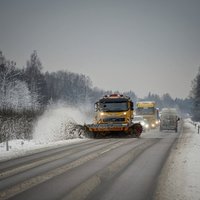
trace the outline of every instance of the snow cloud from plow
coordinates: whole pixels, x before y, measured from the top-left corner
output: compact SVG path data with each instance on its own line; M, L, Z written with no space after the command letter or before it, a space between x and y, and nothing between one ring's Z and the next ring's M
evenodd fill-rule
M82 107L84 106L74 108L72 107L60 105L54 105L50 107L44 112L44 113L38 120L35 126L33 135L33 139L37 141L42 143L46 143L54 141L64 140L67 139L78 138L82 130L81 129L85 122L86 123L88 117L86 109L84 111L80 108L87 108L87 106Z

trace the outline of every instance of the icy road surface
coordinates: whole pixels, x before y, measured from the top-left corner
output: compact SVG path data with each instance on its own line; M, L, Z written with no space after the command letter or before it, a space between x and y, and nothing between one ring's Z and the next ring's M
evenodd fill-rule
M198 170L200 169L199 156L199 135L191 124L186 122L179 133L167 131L160 133L157 129L143 134L140 139L134 138L120 138L98 139L83 140L78 142L41 150L31 155L21 157L6 161L0 163L0 199L39 199L43 200L48 199L71 199L75 200L80 199L134 199L138 200L147 199L195 199L199 199L199 181L200 179ZM192 173L189 169L193 169Z

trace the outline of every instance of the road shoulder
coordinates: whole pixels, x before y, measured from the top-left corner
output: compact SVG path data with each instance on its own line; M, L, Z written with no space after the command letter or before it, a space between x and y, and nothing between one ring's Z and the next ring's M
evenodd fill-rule
M192 124L187 120L184 121L183 129L177 142L173 147L169 156L163 168L160 176L158 182L158 186L154 198L156 200L170 200L174 199L179 200L200 200L200 135Z

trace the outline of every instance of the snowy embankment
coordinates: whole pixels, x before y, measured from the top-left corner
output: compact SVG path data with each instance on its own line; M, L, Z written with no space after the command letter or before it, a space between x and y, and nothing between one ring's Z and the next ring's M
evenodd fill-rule
M49 109L40 117L35 125L34 129L33 138L32 140L22 140L24 139L16 140L12 140L8 142L9 151L6 150L6 143L0 143L0 161L6 160L42 151L52 148L57 148L55 147L63 146L70 143L76 143L82 141L84 136L80 136L81 130L79 125L83 125L87 119L86 114L78 108L74 108L61 106L54 106Z
M200 200L200 133L198 133L198 128L199 124L195 127L193 123L189 120L185 120L184 124L183 129L177 143L172 150L170 155L162 171L159 181L155 199L158 200Z

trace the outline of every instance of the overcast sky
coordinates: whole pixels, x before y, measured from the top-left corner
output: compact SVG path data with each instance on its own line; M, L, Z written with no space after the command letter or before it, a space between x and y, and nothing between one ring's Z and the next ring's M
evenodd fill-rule
M87 75L91 78L93 85L106 90L118 90L121 92L132 90L140 97L147 95L149 91L161 95L168 92L173 98L177 97L184 98L188 96L191 89L191 82L196 76L200 62L200 0L0 0L0 49L7 58L16 61L18 67L25 66L33 50L36 50L43 65L43 71L49 71L66 70Z

